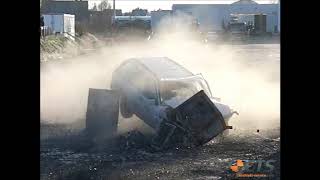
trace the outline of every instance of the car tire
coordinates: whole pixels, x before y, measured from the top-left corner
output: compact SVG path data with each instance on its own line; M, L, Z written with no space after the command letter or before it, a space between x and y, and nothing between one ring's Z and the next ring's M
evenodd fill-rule
M124 95L123 94L120 98L120 111L121 115L125 118L129 118L132 117L133 113L129 110L126 96Z

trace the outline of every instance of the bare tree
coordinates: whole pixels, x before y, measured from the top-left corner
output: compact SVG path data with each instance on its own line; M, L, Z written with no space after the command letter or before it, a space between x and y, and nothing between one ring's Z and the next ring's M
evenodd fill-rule
M102 11L106 9L111 9L111 5L109 4L108 0L102 0L102 1L98 6L98 10Z
M46 5L50 0L40 0L40 7L42 7Z
M93 11L97 11L97 6L95 2L94 5L91 10Z

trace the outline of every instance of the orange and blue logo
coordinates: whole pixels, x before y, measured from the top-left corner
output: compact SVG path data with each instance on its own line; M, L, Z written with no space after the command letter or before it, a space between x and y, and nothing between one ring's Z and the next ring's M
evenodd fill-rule
M271 171L273 171L274 167L272 164L276 160L244 160L238 159L233 161L232 161L229 166L229 170L233 173L235 173L237 177L266 177L270 176Z
M242 160L236 160L236 162L232 163L230 167L231 171L235 172L236 173L240 171L240 169L244 167L244 161Z

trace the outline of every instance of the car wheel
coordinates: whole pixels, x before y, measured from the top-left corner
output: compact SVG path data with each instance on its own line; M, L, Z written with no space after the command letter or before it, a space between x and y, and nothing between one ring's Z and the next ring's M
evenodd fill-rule
M123 94L120 98L120 111L121 115L125 118L129 118L132 117L133 113L128 109L128 105L126 96L124 95Z

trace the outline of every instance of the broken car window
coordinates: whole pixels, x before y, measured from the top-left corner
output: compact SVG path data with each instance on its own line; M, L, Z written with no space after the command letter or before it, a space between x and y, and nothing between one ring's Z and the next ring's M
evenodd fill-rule
M160 92L161 97L161 101L165 104L175 107L191 97L192 96L202 90L210 97L211 96L208 90L201 80L197 78L193 78L195 79L175 80L163 80L161 83L161 94Z
M143 96L148 99L152 99L156 100L156 94L155 81L151 75L150 77L150 74L146 72L141 68L140 70L140 67L136 69L136 70L132 75L131 80L134 85L137 88L141 91Z

